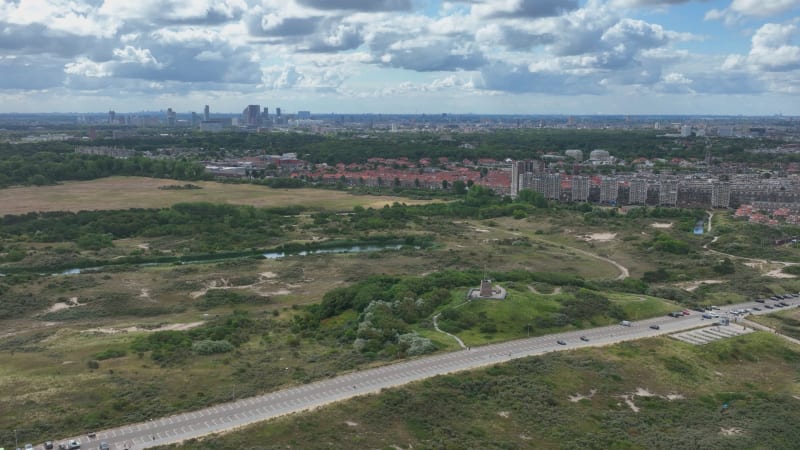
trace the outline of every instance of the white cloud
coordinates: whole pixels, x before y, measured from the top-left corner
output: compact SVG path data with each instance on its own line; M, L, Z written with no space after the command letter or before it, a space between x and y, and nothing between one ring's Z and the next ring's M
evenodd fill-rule
M796 9L800 9L800 0L733 0L728 8L718 9L712 9L707 12L704 18L706 20L721 20L728 25L734 25L746 18L765 18L777 16Z

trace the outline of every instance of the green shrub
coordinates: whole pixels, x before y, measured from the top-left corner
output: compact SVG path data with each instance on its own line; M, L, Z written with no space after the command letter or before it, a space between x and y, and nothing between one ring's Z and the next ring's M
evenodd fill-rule
M225 340L201 340L192 344L192 350L199 355L209 355L213 354L226 353L231 351L235 348L232 344Z
M123 357L128 353L124 350L114 349L109 349L102 352L96 353L93 358L100 361L109 359Z

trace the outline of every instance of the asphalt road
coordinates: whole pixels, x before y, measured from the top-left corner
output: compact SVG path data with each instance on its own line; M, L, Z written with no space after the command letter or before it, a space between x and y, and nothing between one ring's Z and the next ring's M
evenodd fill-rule
M240 427L291 413L303 411L338 401L443 374L506 362L514 359L583 347L598 346L677 332L709 324L710 320L703 320L699 312L692 311L690 315L677 318L664 316L633 322L631 326L616 325L510 341L405 361L377 368L359 371L259 396L247 398L191 412L179 414L159 419L96 432L96 438L90 439L85 435L58 440L57 443L75 439L80 441L83 449L96 449L102 441L109 443L111 449L141 449L178 442ZM757 306L763 309L752 313L763 314L777 311L765 309L759 303L747 302L727 306L717 313ZM784 300L793 307L800 304L800 299ZM659 325L660 329L651 329L650 325ZM580 336L585 336L589 341L581 341ZM767 305L776 303L767 299ZM557 344L560 339L565 345ZM35 448L43 449L41 444Z

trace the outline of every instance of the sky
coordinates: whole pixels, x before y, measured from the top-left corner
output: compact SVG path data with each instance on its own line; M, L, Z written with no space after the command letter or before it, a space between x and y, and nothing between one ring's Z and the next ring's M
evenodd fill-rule
M201 111L207 103L213 112L240 112L248 103L285 111L309 110L313 113L358 113L597 114L800 115L800 0L183 0L0 0L0 112L129 112L173 109L179 112Z

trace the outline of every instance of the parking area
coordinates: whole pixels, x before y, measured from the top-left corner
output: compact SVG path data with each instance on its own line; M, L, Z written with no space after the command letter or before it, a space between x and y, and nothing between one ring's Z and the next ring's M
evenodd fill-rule
M719 326L710 326L670 335L673 338L694 345L703 345L721 339L733 337L751 333L755 330L738 325L729 325L727 326L721 325Z

